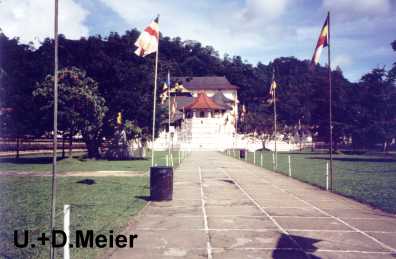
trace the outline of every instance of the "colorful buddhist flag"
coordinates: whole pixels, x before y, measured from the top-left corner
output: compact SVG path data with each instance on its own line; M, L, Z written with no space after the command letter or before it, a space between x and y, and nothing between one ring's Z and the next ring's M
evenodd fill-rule
M159 38L159 17L158 17L154 20L153 20L149 26L145 28L138 38L135 43L135 45L137 48L135 52L134 53L139 56L144 57L148 55L157 51L158 50Z
M270 88L270 92L268 93L272 96L274 96L275 91L277 87L277 84L275 80L273 78Z
M176 98L175 96L172 100L171 109L171 117L174 118L176 114L177 108Z
M122 123L122 116L121 112L118 112L117 117L117 125L121 125Z
M164 104L168 97L168 86L166 82L163 85L163 89L161 94L160 95L161 104Z
M324 24L321 30L320 34L311 62L312 65L316 65L319 61L321 53L323 48L328 46L329 42L329 38L328 40L329 34L329 15L328 15Z

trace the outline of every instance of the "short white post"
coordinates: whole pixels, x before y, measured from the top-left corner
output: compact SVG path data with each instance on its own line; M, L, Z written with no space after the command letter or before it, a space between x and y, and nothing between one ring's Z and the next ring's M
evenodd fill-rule
M174 166L173 153L171 153L170 156L170 163L172 167Z
M69 245L70 233L70 205L64 205L64 232L66 236L66 242L64 248L64 259L70 259L70 249Z
M260 158L260 164L262 168L263 166L263 155L261 151L260 155L261 153Z
M276 153L272 152L272 157L273 171L275 168L275 154Z
M178 156L178 162L179 166L181 163L181 156L180 158L181 153L180 155L180 151L179 149Z
M326 162L326 190L329 190L329 164L330 163Z
M289 172L289 177L293 176L291 174L291 158L289 154L288 159L288 164L289 168L288 166Z
M256 151L254 151L253 159L253 163L256 164Z
M166 166L169 166L169 157L167 154L165 158L166 160Z

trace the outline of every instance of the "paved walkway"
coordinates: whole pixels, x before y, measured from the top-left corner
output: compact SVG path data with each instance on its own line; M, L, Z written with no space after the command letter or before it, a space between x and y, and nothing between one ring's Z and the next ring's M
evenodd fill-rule
M175 172L174 181L174 200L170 202L151 202L129 226L126 232L139 234L134 248L113 250L106 256L114 259L139 258L271 258L283 259L288 258L355 258L359 259L376 258L396 258L396 216L383 213L346 198L323 191L311 186L286 177L214 152L192 153Z

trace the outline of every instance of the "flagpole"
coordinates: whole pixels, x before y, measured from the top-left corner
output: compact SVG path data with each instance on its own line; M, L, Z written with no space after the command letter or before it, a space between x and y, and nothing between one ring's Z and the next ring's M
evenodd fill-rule
M170 159L171 151L171 134L170 130L171 112L171 107L170 84L170 73L168 69L167 79L168 89L168 141L168 156Z
M50 223L50 235L52 238L53 231L55 226L56 204L56 176L57 154L57 135L58 127L57 123L58 117L57 119L58 107L58 0L55 0L55 4L54 27L54 97L53 130L53 158L52 171L51 194L51 200ZM55 250L52 243L50 241L50 258L53 259L55 258Z
M275 154L275 169L277 169L277 117L276 100L276 87L272 90L274 91L273 95L274 101L274 124L275 140L275 144L274 148Z
M330 12L328 12L328 63L328 70L329 90L329 130L330 145L329 149L330 161L330 167L329 165L330 173L330 177L329 188L332 192L333 188L333 163L332 159L333 147L333 135L332 114L332 90L331 69L331 58L330 45L331 47L330 40Z
M273 72L271 86L270 86L273 92L272 97L273 95L274 111L274 161L275 165L273 165L274 168L272 169L277 169L277 119L276 100L276 89L275 72L275 68L273 68ZM275 67L275 64L274 65Z
M152 148L151 152L152 162L152 166L154 166L154 156L155 154L154 149L155 133L156 109L156 104L157 86L157 77L158 67L159 43L159 39L158 37L158 42L155 60L155 65L154 84L153 105L153 114L152 133ZM159 19L158 20L158 25L159 23ZM158 17L159 18L159 14Z

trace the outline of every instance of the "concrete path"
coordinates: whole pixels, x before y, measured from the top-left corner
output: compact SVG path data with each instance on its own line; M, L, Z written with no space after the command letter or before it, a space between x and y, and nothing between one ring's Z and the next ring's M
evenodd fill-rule
M237 258L274 258L278 259L293 258L355 258L359 259L376 258L396 258L396 216L383 213L346 198L323 191L311 186L286 177L214 152L192 153L175 172L174 181L174 200L170 202L151 202L133 221L125 232L139 234L133 248L109 251L105 258L121 259L128 258Z

